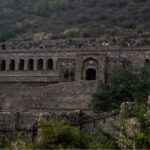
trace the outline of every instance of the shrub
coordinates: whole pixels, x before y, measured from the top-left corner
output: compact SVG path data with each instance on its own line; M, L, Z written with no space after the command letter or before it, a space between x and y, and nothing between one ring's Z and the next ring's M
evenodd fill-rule
M51 11L57 11L62 10L66 8L68 3L71 1L67 0L49 0L48 5L48 10Z
M68 38L71 37L75 37L78 33L79 35L79 30L80 29L76 28L72 27L74 28L67 29L61 34Z
M47 122L43 120L40 120L39 122L39 126L41 126L41 129L39 129L38 134L36 140L36 142L37 148L44 149L60 149L58 148L66 149L70 148L71 149L79 148L80 149L88 149L89 147L90 139L91 139L89 135L85 133L78 128L72 127L68 125L68 124L63 121L51 121Z
M6 143L5 148L8 149L77 149L88 149L90 145L91 141L91 136L85 132L76 127L73 127L63 121L56 121L50 120L52 121L47 121L43 119L40 119L38 122L38 130L36 138L35 136L35 141L32 143L28 142L19 136L18 137L14 135L16 138L16 140L4 142Z

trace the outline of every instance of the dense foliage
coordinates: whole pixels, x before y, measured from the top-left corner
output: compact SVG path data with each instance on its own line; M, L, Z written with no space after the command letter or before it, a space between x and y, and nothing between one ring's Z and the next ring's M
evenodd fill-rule
M100 139L96 144L97 148L104 149L149 149L150 141L150 105L149 103L150 99L148 97L150 94L150 65L145 63L145 66L140 68L127 67L119 72L112 76L103 88L98 90L93 97L92 105L95 112L108 111L120 108L120 112L118 116L112 121L107 122L105 129L107 128L107 131L100 127L100 129L97 133L98 136L103 137L104 140Z
M99 136L99 139L95 144L93 148L102 149L149 149L150 141L150 106L149 106L145 103L141 103L136 102L128 104L125 108L121 110L119 114L116 118L116 119L112 121L112 120L106 124L106 128L110 128L106 131L105 131L101 128L98 125L98 129L97 136ZM114 133L116 134L111 134Z
M146 100L150 91L150 65L145 65L144 67L140 68L138 68L128 67L122 70L118 73L114 75L111 76L108 82L104 85L102 89L100 89L93 95L92 106L95 112L105 111L109 111L118 108L122 102L141 101L142 101Z
M123 149L149 149L150 141L150 107L146 105L148 104L133 103L132 105L128 106L125 110L120 113L119 120L117 124L114 124L114 127L116 127L118 134L118 138L117 136L116 141L119 147Z
M66 122L56 121L51 121L47 122L43 121L40 121L39 125L44 127L41 129L39 129L36 141L37 148L44 149L59 149L57 148L66 149L73 149L77 148L82 149L88 149L89 147L90 140L90 136L82 131L81 132L79 128L72 127L65 123ZM46 128L43 126L47 126Z
M148 0L0 0L0 11L1 9L0 18L0 41L2 41L17 37L20 39L22 37L28 38L35 37L32 35L39 33L44 33L49 35L53 35L53 37L62 37L64 32L69 29L78 29L78 32L74 32L73 36L80 37L89 37L112 36L120 36L127 37L132 36L136 37L139 36L145 37L149 37L150 33L150 1ZM70 33L68 36L70 37Z
M74 127L72 127L63 121L48 121L41 119L38 122L38 127L39 127L37 135L35 141L32 143L26 142L25 140L21 140L20 136L17 141L16 139L14 142L7 143L6 146L7 148L12 149L77 149L88 149L90 145L91 141L91 136L78 128Z

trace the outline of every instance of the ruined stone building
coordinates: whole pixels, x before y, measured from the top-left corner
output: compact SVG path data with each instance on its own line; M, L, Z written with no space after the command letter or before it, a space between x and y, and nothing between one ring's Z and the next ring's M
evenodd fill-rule
M56 40L32 42L25 42L17 44L15 42L7 43L2 43L0 47L0 105L1 109L7 109L11 111L41 111L65 109L81 109L88 110L90 105L91 97L98 87L105 83L111 74L117 72L121 68L129 64L136 65L142 65L150 63L150 48L147 44L146 46L136 42L136 43L124 41L111 40L107 41L99 39L70 39L64 40Z

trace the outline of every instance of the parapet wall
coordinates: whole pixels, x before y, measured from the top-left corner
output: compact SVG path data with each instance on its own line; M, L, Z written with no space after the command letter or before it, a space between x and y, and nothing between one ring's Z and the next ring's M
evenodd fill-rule
M91 48L110 47L126 47L130 48L145 47L149 47L150 45L150 39L148 38L124 38L115 37L111 38L76 38L64 39L50 40L34 41L30 41L16 42L16 41L1 43L0 46L0 50L5 50L9 49L14 50L18 50L23 49L28 50L35 49L33 50L50 49L57 50L58 48L65 49L69 48L73 49L76 48L80 49L87 48Z

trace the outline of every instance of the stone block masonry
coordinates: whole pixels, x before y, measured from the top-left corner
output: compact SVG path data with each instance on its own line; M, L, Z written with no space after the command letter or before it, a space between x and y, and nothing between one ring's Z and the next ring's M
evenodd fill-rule
M99 85L100 84L96 81L90 81L88 82L84 81L76 81L72 82L67 82L55 84L47 84L39 83L41 84L33 83L28 84L22 83L0 83L0 103L1 109L5 109L10 111L11 112L40 112L50 112L54 110L59 110L64 109L68 110L89 109L90 101L91 103L91 96L95 91Z
M89 109L89 105L91 100L91 95L96 91L97 87L105 83L111 74L115 73L122 68L128 65L137 65L142 66L146 64L150 65L150 46L146 45L142 45L138 46L134 44L132 46L128 40L126 44L120 45L120 44L107 41L103 41L99 39L71 39L67 40L57 40L37 42L26 42L21 44L11 43L4 43L0 44L0 105L1 109L7 109L11 111L44 111L54 109Z

